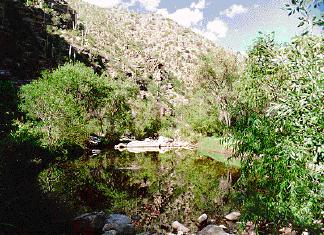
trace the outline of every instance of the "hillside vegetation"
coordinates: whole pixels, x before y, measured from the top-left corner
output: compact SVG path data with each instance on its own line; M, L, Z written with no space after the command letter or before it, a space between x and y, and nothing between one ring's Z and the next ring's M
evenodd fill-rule
M146 124L139 120L139 125L153 125L156 133L161 129L160 133L172 137L172 133L176 132L178 136L194 138L192 132L207 134L222 133L220 126L225 122L224 107L219 107L216 100L211 97L207 99L202 94L206 89L200 89L201 84L197 76L199 68L205 66L205 62L202 58L211 55L217 62L218 76L228 77L228 74L235 74L238 69L236 64L237 60L235 56L188 29L185 28L170 20L154 14L140 14L120 9L102 9L77 0L68 1L70 7L75 10L73 27L64 29L53 26L49 27L53 33L65 39L71 46L69 53L71 59L79 59L74 53L86 55L98 73L105 72L115 79L125 79L137 85L140 89L139 94L143 100L149 100L144 105L144 109L152 111L146 112L159 117L139 117L139 119L154 119L155 124ZM214 119L201 123L202 119L219 110L223 111L221 115L216 114ZM132 107L141 108L140 103ZM209 105L216 102L215 108ZM200 106L200 111L194 110ZM143 112L134 112L139 115ZM146 136L143 132L141 136Z
M72 31L66 30L58 31L71 45L84 50L89 50L90 54L99 55L105 59L102 66L114 76L122 73L135 79L152 79L156 81L168 80L168 76L174 76L188 85L192 84L196 81L194 73L199 62L199 57L209 52L224 51L194 32L179 25L171 20L155 14L140 14L120 9L102 9L79 0L69 0L68 3L77 13L75 22L77 30Z

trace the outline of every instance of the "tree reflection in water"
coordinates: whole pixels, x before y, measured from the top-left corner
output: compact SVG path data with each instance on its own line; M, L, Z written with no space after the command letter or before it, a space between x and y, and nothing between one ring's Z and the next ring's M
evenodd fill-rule
M135 215L140 217L138 226L145 230L152 230L155 226L159 227L171 224L175 220L186 222L190 226L194 226L193 220L203 213L216 217L221 214L225 207L221 202L228 192L222 191L219 182L223 182L229 172L235 175L239 174L237 170L228 168L223 164L208 158L199 156L193 151L172 151L162 154L156 152L138 153L121 152L109 150L93 157L85 156L79 159L64 163L51 165L39 175L39 181L45 193L68 204L72 208L79 213L100 210L107 212L124 213L130 216Z

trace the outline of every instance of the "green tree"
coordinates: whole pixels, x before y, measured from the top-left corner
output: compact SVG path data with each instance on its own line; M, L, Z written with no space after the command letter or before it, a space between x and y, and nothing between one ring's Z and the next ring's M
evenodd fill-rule
M197 89L194 95L190 99L190 103L186 104L181 107L184 118L183 119L184 122L189 124L196 136L198 132L200 134L207 136L211 136L213 135L220 136L224 134L226 127L224 120L226 116L221 116L220 105L215 104L215 100L213 96L206 96L206 90L204 89L199 90Z
M131 85L111 79L106 76L99 77L93 70L80 63L74 64L66 64L51 72L47 71L43 73L41 78L29 84L22 87L20 93L20 110L26 114L26 119L25 123L19 123L20 127L17 134L21 131L26 131L34 135L41 136L40 141L42 145L53 147L68 145L75 145L83 146L89 135L95 133L111 137L117 138L127 129L131 119L131 112L128 103L129 98L135 95L136 89Z
M198 115L196 121L190 118L191 123L194 125L194 129L199 129L207 134L208 132L215 133L222 133L225 126L231 126L231 117L227 111L229 102L232 98L233 94L233 83L237 80L240 69L237 58L234 54L229 53L224 50L220 50L216 52L218 53L205 55L201 59L199 67L198 65L197 77L199 88L194 91L193 102L202 104L194 104L201 106L195 108L205 109L199 115L203 114L199 119ZM215 119L208 117L213 114L215 114ZM214 125L211 123L215 123L214 128L210 128L210 125ZM199 125L199 121L202 125L200 129ZM202 118L206 119L203 122Z
M144 138L157 136L162 124L162 118L160 114L160 110L158 108L158 103L155 99L154 97L148 97L147 99L141 100L139 99L134 101L132 106L132 110L134 115L133 122L133 129L132 131L134 135L137 139L142 139Z
M320 225L316 224L316 220L321 219L321 213L323 194L321 190L321 169L323 169L323 102L323 66L324 41L323 37L307 36L295 38L290 45L283 47L274 44L272 35L258 39L249 53L246 68L241 80L236 82L237 100L232 104L231 114L236 117L233 130L233 135L236 141L235 147L237 155L241 157L242 173L238 186L245 220L275 222L279 226L291 223L298 229L317 230Z

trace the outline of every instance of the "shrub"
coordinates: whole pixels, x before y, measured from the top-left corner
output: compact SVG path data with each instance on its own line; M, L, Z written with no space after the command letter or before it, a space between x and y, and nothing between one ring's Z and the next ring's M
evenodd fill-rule
M266 36L258 39L249 53L245 72L241 80L237 81L235 85L237 99L231 108L231 112L236 118L233 129L233 135L236 140L236 154L242 158L242 175L238 184L245 220L276 222L279 226L293 223L296 228L314 230L318 229L314 223L321 218L321 212L323 195L321 182L321 176L323 149L323 77L323 58L324 50L323 37L307 36L295 38L291 44L284 47L280 47L274 43L272 36Z
M196 91L196 92L190 100L190 103L186 105L181 109L184 114L184 121L189 124L194 132L199 133L205 136L210 136L215 135L219 136L223 134L226 127L223 121L220 116L220 106L214 103L214 99L211 97L205 97L205 90Z
M233 83L237 80L240 69L238 65L236 56L224 50L220 50L212 54L208 54L201 57L197 72L197 82L196 87L190 96L189 104L185 106L184 111L185 115L185 119L194 131L206 135L221 135L225 133L227 128L231 123L231 117L227 111L229 101L232 100L233 92Z
M80 63L63 65L52 72L44 72L40 79L22 87L20 93L20 108L26 115L26 122L19 125L29 127L26 129L32 129L31 133L40 135L42 145L54 147L76 144L82 146L91 133L103 134L108 137L121 135L129 125L131 118L131 114L128 102L128 97L132 97L136 92L135 88L124 84L120 84L116 81L104 76L100 77L93 72L93 70Z
M132 105L133 115L133 129L132 131L135 136L137 139L141 139L149 137L153 137L157 136L159 131L161 127L161 122L162 122L157 103L152 96L148 98L143 100L138 100L134 101Z

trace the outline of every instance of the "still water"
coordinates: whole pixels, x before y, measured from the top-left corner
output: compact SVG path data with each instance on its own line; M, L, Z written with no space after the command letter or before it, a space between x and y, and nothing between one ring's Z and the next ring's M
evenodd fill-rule
M75 160L51 165L40 173L38 179L44 193L55 198L79 213L94 211L101 211L119 213L123 213L138 220L137 226L142 230L151 230L169 226L173 221L177 220L190 226L194 226L194 220L203 212L216 219L232 206L228 202L228 196L230 185L238 175L238 170L227 166L223 163L204 156L200 156L196 151L182 150L176 150L163 153L152 152L146 153L138 153L120 152L112 150L106 150L95 156L84 156Z

